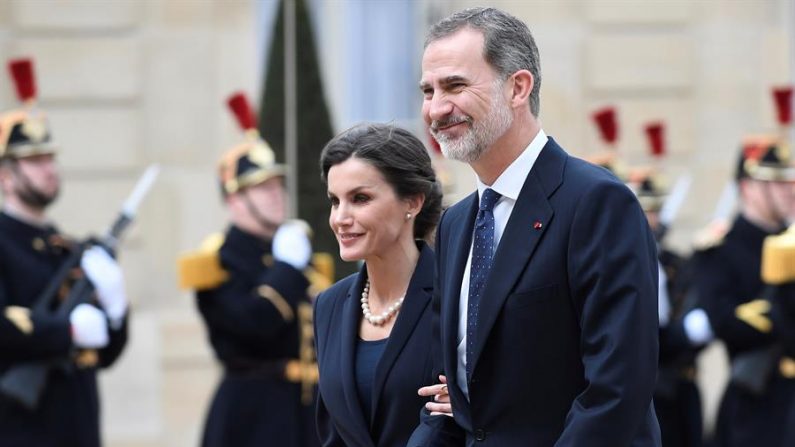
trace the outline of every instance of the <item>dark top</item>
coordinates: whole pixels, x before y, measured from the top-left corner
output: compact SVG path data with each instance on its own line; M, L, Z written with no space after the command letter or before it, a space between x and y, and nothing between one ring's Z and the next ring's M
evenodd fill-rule
M422 242L420 256L409 284L404 301L391 332L383 347L383 354L375 366L369 405L363 403L357 383L357 361L358 331L362 317L360 302L361 292L366 276L366 270L343 279L321 294L315 301L315 333L320 376L317 415L317 426L323 447L405 447L409 438L419 422L420 411L428 399L417 395L418 388L439 382L433 375L431 300L433 277L433 251Z
M374 383L376 367L384 352L388 338L378 340L365 340L359 339L357 343L355 356L356 360L355 370L357 390L360 402L364 411L365 417L370 424L370 416L372 408L372 395Z
M37 409L31 412L0 393L0 444L13 446L22 445L77 447L94 447L100 445L99 414L99 400L96 381L96 368L111 365L121 354L127 339L127 321L118 329L110 329L110 341L106 347L97 351L97 363L82 363L78 365L70 360L77 357L78 352L72 345L68 316L55 315L54 311L59 302L55 297L45 309L30 309L74 248L74 243L62 235L52 226L39 227L19 220L5 213L0 213L0 375L12 367L25 363L58 360L64 367L51 369ZM19 321L20 312L29 312L29 327ZM63 290L69 291L70 283ZM16 319L9 315L17 314Z

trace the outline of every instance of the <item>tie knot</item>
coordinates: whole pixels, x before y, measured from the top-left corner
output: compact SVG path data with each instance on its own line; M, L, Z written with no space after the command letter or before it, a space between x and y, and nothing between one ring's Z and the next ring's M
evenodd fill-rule
M489 188L486 188L481 195L479 209L482 211L492 211L495 205L501 196L500 194Z

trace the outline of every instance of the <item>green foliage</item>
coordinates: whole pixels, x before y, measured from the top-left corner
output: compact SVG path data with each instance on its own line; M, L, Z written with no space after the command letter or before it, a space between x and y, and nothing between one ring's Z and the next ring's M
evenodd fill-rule
M304 0L295 0L296 40L297 55L296 62L297 139L298 167L298 217L309 222L315 233L313 244L315 251L331 252L337 260L335 264L338 279L355 270L355 266L338 260L338 245L328 225L329 206L324 183L320 180L319 158L324 145L334 136L328 109L326 104L311 22ZM261 103L259 128L264 138L274 149L278 162L285 163L285 133L284 26L283 15L284 1L280 1L269 57L265 73L265 86Z

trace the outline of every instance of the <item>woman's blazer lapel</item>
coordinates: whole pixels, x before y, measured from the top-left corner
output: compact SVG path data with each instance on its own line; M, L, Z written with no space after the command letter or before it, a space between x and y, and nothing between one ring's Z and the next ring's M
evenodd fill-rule
M433 288L434 260L433 252L427 245L423 243L418 261L408 287L405 299L391 333L383 354L377 366L373 391L373 399L371 421L375 420L374 415L378 408L383 389L390 372L412 334L423 314L431 301Z
M343 382L343 391L350 414L353 418L352 422L357 428L356 432L360 446L369 446L373 445L359 399L355 379L355 351L358 338L358 334L361 312L359 293L367 276L366 269L362 268L356 280L348 291L348 295L343 308L341 341L341 362Z

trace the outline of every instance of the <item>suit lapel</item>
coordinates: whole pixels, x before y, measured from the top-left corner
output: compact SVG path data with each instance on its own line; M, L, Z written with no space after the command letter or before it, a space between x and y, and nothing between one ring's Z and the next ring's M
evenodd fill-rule
M394 364L408 341L416 326L430 302L433 284L433 253L427 245L423 244L417 264L410 280L405 299L389 337L383 354L376 368L372 398L373 398L371 421L375 420L374 415L378 408L384 385Z
M441 275L438 282L442 290L441 302L442 355L451 399L456 408L455 419L464 427L471 427L468 402L457 382L459 306L462 280L470 250L474 222L478 206L478 197L477 192L462 200L459 206L450 209L449 214L445 217L450 222L447 226L449 234L443 234L444 240L440 241L445 244L436 255L444 257L439 260L439 265L444 267L444 271L436 272Z
M441 319L442 327L442 344L444 352L444 368L448 373L448 384L457 387L456 373L457 367L457 356L459 315L459 306L462 280L470 250L472 231L477 210L478 202L477 192L464 199L461 207L455 209L456 214L448 216L452 221L449 227L449 234L445 236L447 242L444 254L438 252L437 256L445 256L441 261L445 266L444 278L438 282L443 290Z
M473 372L477 366L477 363L493 326L509 294L517 280L526 269L531 257L543 235L552 221L554 212L548 200L549 195L555 190L562 180L562 170L565 159L565 155L551 138L530 172L517 199L496 251L492 267L481 297L475 344L473 350Z
M355 351L358 340L358 331L360 320L360 308L359 293L366 278L366 271L362 268L357 279L348 291L343 310L341 350L341 361L344 396L350 413L359 429L355 432L359 437L359 445L373 445L359 399L355 379Z

